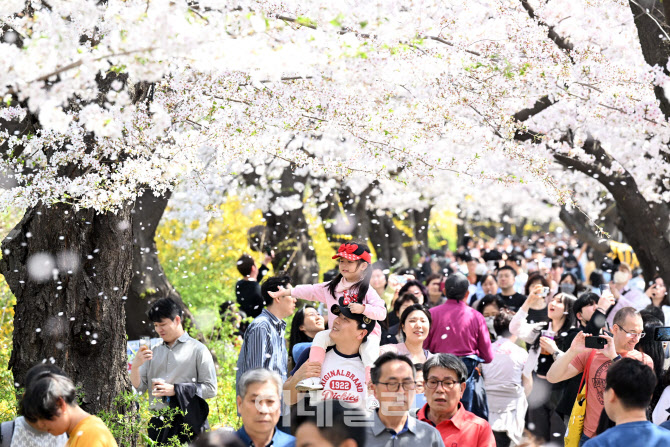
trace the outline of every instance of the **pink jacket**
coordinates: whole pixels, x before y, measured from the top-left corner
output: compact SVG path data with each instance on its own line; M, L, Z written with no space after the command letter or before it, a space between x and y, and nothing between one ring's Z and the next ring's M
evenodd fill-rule
M317 301L325 304L328 309L328 327L331 328L336 317L329 311L333 304L338 304L338 300L343 294L336 292L337 298L334 298L330 293L327 282L309 285L298 285L292 289L291 295L299 299L313 301ZM370 287L367 292L365 298L361 304L365 304L365 308L364 315L374 320L381 321L385 319L387 313L385 303L379 296L374 289ZM381 337L381 329L378 323L372 333Z

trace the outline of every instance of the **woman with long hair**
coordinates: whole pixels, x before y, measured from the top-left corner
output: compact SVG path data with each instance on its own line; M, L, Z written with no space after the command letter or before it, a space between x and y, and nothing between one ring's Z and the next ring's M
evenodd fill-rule
M570 272L566 272L561 275L559 283L559 290L562 292L571 294L576 296L578 294L582 291L582 287L581 283L575 274Z
M485 273L487 274L482 275L480 280L482 289L485 295L495 295L499 293L497 280L494 274L490 273Z
M289 370L293 369L295 362L299 357L303 350L311 345L314 337L317 333L325 329L325 320L319 313L314 305L310 303L305 305L295 313L292 321L289 339L289 348L288 352L289 360Z
M576 299L574 295L558 292L547 305L548 326L544 322L531 324L526 321L527 313L535 301L545 300L536 290L543 286L537 285L510 324L510 333L517 335L529 344L529 357L524 369L524 375L533 375L533 389L528 398L529 408L527 419L527 428L536 436L547 442L557 442L555 433L560 433L560 438L565 431L565 426L563 421L564 413L558 411L562 399L574 402L577 394L578 382L576 386L570 382L556 386L549 383L546 378L546 374L556 358L568 349L574 338L579 331L578 324L573 308ZM574 382L575 378L569 380Z
M650 416L659 399L664 388L663 384L665 353L664 354L663 342L654 340L654 333L656 328L664 326L663 322L646 309L640 312L643 322L643 332L645 336L639 339L635 349L643 353L648 355L652 358L654 366L654 371L657 378L657 385L654 391L648 412L648 416Z
M546 278L538 272L535 272L530 274L525 286L525 294L528 298L533 292L542 295L544 299L531 300L531 304L527 311L527 323L536 323L550 321L547 314L548 300L549 297L544 295L545 288L549 288L550 284ZM543 289L539 289L541 285Z
M660 308L663 312L665 325L670 325L670 296L668 295L666 286L662 277L656 276L645 293L651 300L654 307Z
M500 313L502 309L507 309L505 303L499 295L491 294L487 294L476 303L475 309L484 316L491 339L493 343L500 334L497 334L494 325L494 318Z

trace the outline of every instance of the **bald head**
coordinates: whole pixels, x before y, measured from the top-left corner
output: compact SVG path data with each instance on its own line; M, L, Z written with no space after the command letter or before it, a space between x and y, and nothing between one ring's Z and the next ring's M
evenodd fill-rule
M451 274L446 280L445 285L445 293L447 298L455 300L462 300L468 295L469 281L463 274L459 273Z

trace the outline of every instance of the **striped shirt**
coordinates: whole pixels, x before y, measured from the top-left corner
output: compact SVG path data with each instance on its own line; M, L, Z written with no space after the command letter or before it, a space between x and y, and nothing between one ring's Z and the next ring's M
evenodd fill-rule
M286 322L279 319L265 308L260 315L253 320L246 330L243 343L237 363L236 381L238 385L242 375L249 370L259 368L265 368L279 373L284 382L287 378L287 368L288 356L285 338Z

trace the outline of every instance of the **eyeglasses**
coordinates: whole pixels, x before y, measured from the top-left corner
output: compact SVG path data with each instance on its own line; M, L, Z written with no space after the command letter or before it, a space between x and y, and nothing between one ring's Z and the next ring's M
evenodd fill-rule
M402 388L406 391L414 390L416 387L416 382L410 381L403 382L389 382L391 383L378 382L378 384L385 385L388 390L392 392L396 392L400 389L400 385L402 385Z
M620 329L625 332L627 337L630 338L638 337L641 339L645 337L645 332L643 332L639 333L626 331L623 327L619 326Z
M451 379L445 379L441 381L434 379L430 379L426 381L425 382L425 386L430 389L437 389L439 384L441 384L445 390L448 390L452 388L458 382L454 381Z

